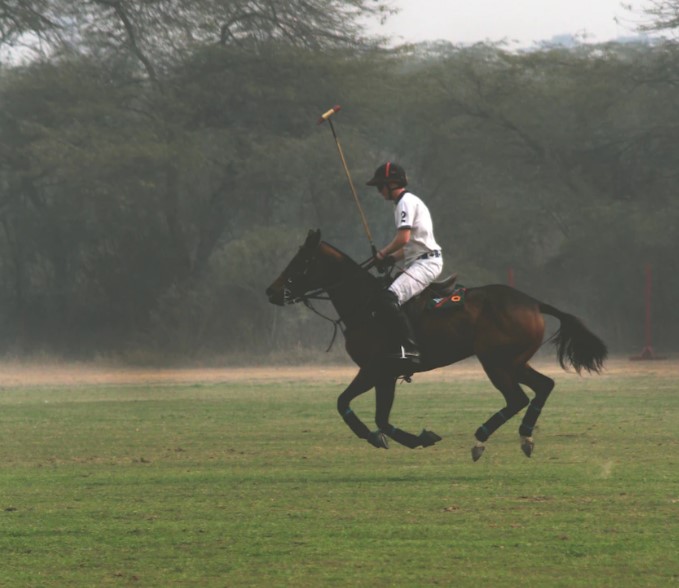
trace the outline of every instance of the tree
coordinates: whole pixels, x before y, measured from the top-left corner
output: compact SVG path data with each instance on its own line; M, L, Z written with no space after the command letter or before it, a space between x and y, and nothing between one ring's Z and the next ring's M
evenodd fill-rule
M361 262L370 253L328 128L314 125L319 113L336 102L344 105L337 128L376 243L388 240L394 225L383 202L362 184L382 160L397 159L408 169L411 188L430 204L448 265L468 285L505 280L508 265L515 267L520 287L555 304L583 309L617 349L633 339L635 326L629 320L640 298L634 271L650 260L658 263L656 298L670 301L679 284L676 250L679 210L674 193L679 165L679 120L675 111L675 45L611 44L513 54L498 46L457 47L446 45L385 50L341 46L321 35L318 45L286 38L278 28L235 26L222 41L218 23L204 30L187 16L200 5L232 10L247 3L106 2L91 0L80 15L54 21L56 40L42 60L3 69L0 84L0 314L3 343L100 350L123 349L130 341L180 353L278 349L309 340L323 345L327 334L305 310L276 314L262 293L310 228L322 228L324 237ZM679 320L672 304L667 303L664 326L669 341ZM263 5L302 10L303 2ZM151 19L163 9L168 19Z
M673 33L679 29L679 2L676 0L651 0L648 7L642 9L642 13L646 16L646 20L639 23L639 30L645 32L668 32ZM633 7L630 5L627 10L634 11Z
M56 6L49 0L0 0L0 45L13 45L26 36L33 36L38 40L43 41L50 40L59 27Z
M114 55L124 53L134 56L150 79L158 80L159 71L180 60L198 47L215 44L250 46L282 39L288 45L316 50L345 47L350 48L375 44L362 34L361 22L368 18L385 18L394 11L390 7L391 0L231 0L195 0L188 2L177 0L94 0L75 3L68 0L29 0L17 6L12 2L0 3L0 31L8 41L22 39L26 44L43 43L43 52L48 55L84 52ZM32 43L32 34L39 37Z

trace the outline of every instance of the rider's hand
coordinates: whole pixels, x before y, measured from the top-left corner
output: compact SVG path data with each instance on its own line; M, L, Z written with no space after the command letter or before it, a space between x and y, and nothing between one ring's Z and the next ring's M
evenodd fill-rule
M390 255L385 256L378 252L374 259L375 259L375 266L379 271L383 273L385 272L396 263L396 259Z

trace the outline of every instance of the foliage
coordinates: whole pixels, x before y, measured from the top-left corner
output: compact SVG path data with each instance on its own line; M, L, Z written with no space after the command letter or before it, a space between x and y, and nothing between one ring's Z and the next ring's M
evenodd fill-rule
M96 0L81 10L73 3L24 3L27 12L0 13L7 44L32 31L42 40L43 58L4 67L0 81L0 317L3 323L0 350L81 355L127 351L148 345L156 353L191 357L234 350L262 352L318 342L318 319L301 309L276 312L262 295L310 228L323 228L323 237L361 261L370 253L328 128L314 125L319 114L336 102L343 105L336 127L376 241L385 242L393 231L389 208L362 184L377 164L388 158L399 159L408 171L412 189L429 203L448 266L467 285L503 280L512 266L520 289L582 316L616 350L634 351L641 343L643 266L652 262L655 272L655 332L659 346L673 346L679 327L679 309L672 302L679 287L676 246L679 241L679 207L674 194L679 160L679 121L676 109L678 47L671 43L595 45L512 53L499 46L457 47L443 43L385 50L361 34L360 20L388 14L389 3L318 1L274 3L156 0L144 3Z

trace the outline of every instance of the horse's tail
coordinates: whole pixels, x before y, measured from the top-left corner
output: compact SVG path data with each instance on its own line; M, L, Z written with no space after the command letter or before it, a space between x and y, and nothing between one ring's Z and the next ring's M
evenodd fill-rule
M539 303L539 308L542 313L553 316L560 320L561 324L559 329L551 339L557 349L557 357L562 368L566 369L566 361L572 365L578 374L583 368L589 372L600 372L608 353L605 343L593 333L576 317L543 303Z

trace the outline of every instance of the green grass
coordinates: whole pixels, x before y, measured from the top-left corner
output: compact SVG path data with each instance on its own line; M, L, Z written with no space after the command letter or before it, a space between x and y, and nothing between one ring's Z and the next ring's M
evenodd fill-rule
M503 403L486 379L466 378L453 383L421 382L399 386L391 422L415 433L425 426L445 437L435 448L409 450L393 443L389 451L377 450L352 435L335 412L341 382L134 387L120 386L3 389L0 395L0 587L115 586L442 586L655 587L679 585L679 381L672 377L626 374L582 378L561 374L535 434L536 446L532 459L524 458L519 446L517 418L496 433L479 463L471 463L470 450L474 429ZM374 395L368 394L354 402L356 413L372 424Z

